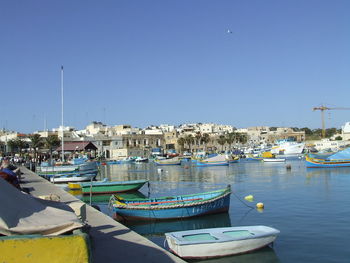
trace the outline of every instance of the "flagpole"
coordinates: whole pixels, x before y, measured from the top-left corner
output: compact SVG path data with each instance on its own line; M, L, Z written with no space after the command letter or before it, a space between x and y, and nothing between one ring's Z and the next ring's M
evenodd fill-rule
M61 156L62 162L64 162L64 125L64 111L63 107L64 103L64 98L63 81L63 66L61 66L61 137L61 142L62 148L61 146L62 151Z

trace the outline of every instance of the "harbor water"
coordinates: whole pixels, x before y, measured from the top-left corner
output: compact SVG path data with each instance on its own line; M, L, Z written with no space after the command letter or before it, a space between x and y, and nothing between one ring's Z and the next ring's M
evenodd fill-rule
M350 168L312 169L306 168L304 160L292 159L285 163L241 162L219 167L193 167L189 162L179 166L157 166L152 163L130 164L101 166L101 170L98 179L107 178L114 181L145 179L150 181L149 188L145 184L136 195L155 197L197 193L223 188L230 184L232 192L229 212L195 218L172 221L147 223L143 222L131 223L124 223L129 228L149 239L160 246L166 248L164 233L168 232L202 228L254 225L264 225L274 227L281 231L273 246L252 253L217 259L199 261L202 262L350 262L350 251L348 247L350 228L349 220L350 216L350 207L347 203L350 199ZM105 201L92 200L104 212L111 215ZM257 202L264 203L264 209L259 211L256 207ZM243 198L248 195L253 195L253 202L248 202Z

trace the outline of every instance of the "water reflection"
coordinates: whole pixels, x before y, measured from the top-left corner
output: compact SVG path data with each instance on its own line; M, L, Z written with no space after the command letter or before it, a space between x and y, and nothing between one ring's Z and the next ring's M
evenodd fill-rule
M251 253L239 255L210 259L204 260L200 260L201 263L249 263L253 262L266 263L276 263L280 262L280 261L275 252L271 247L266 247L264 248ZM199 260L190 260L192 261L187 261L190 262L199 262Z
M130 228L146 236L153 242L163 247L164 237L162 233L190 229L229 226L265 225L274 227L280 230L281 234L276 240L274 250L269 248L261 250L248 254L204 261L205 262L279 262L279 258L283 262L313 262L347 262L350 255L348 248L349 236L343 234L350 231L348 220L350 216L350 206L345 205L350 196L350 168L318 169L307 169L304 161L296 160L289 160L285 163L266 164L259 162L246 162L236 163L226 167L193 167L187 164L174 167L157 167L151 163L135 165L131 164L103 166L98 179L108 178L115 181L146 179L150 180L150 196L155 197L197 193L224 188L227 184L231 184L234 194L231 195L230 209L228 214L221 214L209 216L210 220L204 217L168 222L158 222L145 224L129 225ZM263 202L265 206L262 214L255 209L256 202ZM102 202L98 204L102 212L108 214L107 206ZM247 203L243 198L248 195L253 195L255 202ZM139 191L148 196L148 188L144 186ZM250 209L237 199L239 199L255 208ZM286 168L287 163L291 165L291 169Z
M164 233L169 232L188 230L200 229L204 228L223 227L231 227L231 221L228 213L218 213L220 214L209 215L198 217L185 219L166 221L145 222L133 223L123 223L128 227L134 231L140 234L149 238L157 236L164 236Z

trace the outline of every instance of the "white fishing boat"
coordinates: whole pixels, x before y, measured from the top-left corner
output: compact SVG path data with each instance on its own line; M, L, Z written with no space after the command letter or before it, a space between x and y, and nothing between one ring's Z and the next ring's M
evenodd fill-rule
M172 252L182 258L212 258L245 253L262 248L274 242L280 231L274 228L265 226L244 226L240 227L212 228L207 229L203 229L184 231L165 233L167 244Z
M275 143L278 145L276 145L271 148L271 152L272 154L285 155L293 155L300 154L302 153L305 146L305 143L301 142L301 143L287 139L283 140L280 140Z
M52 183L61 183L78 182L82 182L94 180L97 175L97 172L93 173L72 173L74 174L69 173L64 175L55 175L49 178Z
M287 160L284 158L263 158L263 162L274 162L272 163L279 162L284 162Z

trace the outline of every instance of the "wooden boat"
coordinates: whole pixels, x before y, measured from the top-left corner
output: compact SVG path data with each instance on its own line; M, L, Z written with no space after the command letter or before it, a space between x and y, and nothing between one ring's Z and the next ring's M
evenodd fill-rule
M345 167L350 167L350 159L319 159L306 156L305 159L307 168L326 168Z
M180 257L188 259L193 258L212 258L245 253L262 248L274 242L280 231L271 227L263 226L244 226L240 227L235 227L215 228L203 229L184 231L165 233L167 243L171 251Z
M287 160L284 158L263 158L263 162L284 162Z
M111 200L111 204L118 220L163 220L185 218L198 216L208 214L223 212L227 212L229 208L231 189L229 185L226 188L214 191L196 194L177 196L146 199L132 200L118 200L117 197Z
M155 164L160 166L173 165L181 165L181 159L174 157L176 158L166 159L155 159L154 162Z
M99 194L110 194L124 192L132 191L136 191L141 188L144 184L148 182L148 180L144 180L122 181L108 181L105 180L101 181L96 181L77 184L68 184L69 189L75 189L80 188L82 192L83 195L87 195L91 193L90 192L94 195Z

